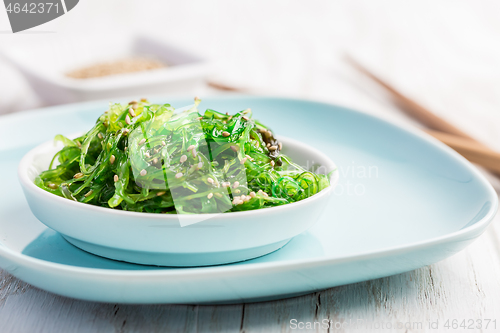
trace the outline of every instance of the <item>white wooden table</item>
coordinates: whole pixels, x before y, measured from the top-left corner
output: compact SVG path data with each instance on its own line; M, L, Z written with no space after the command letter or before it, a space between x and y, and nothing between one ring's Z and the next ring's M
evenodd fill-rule
M42 26L38 30L58 32L54 34L28 34L16 37L28 41L32 38L63 39L84 32L140 32L160 35L213 57L218 65L213 79L220 82L248 88L256 92L318 99L352 107L404 122L410 122L396 110L378 89L351 70L341 58L348 51L402 90L482 141L500 150L500 5L497 1L468 2L382 1L232 2L228 1L192 2L135 2L131 0L81 1L72 14ZM327 332L362 332L366 331L435 332L460 330L489 332L500 331L500 228L498 215L486 232L464 251L439 263L400 275L339 287L296 298L263 303L212 306L99 304L60 297L32 287L0 270L0 332L250 332L299 331L293 324L332 321L329 330L322 327L302 331ZM0 61L0 113L14 112L41 105L19 74ZM9 28L0 9L0 32ZM471 328L471 320L482 320L482 329ZM0 33L0 49L4 40L11 40L12 36ZM497 191L500 187L498 179L490 178ZM148 17L147 21L134 22L135 17ZM496 331L492 321L485 330L487 320L496 320ZM119 5L120 15L110 14Z

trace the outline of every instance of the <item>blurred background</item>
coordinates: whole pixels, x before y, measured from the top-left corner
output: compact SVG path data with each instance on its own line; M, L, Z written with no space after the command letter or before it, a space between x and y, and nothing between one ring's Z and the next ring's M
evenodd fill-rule
M82 0L73 10L60 18L21 33L12 34L6 12L0 9L0 72L0 115L65 102L44 99L43 82L35 89L12 61L11 57L26 58L33 66L51 72L63 61L68 70L74 60L75 68L89 58L110 57L123 47L122 42L139 36L153 38L166 48L174 46L194 59L204 59L200 75L190 83L162 88L162 95L201 95L231 93L208 86L206 82L238 89L243 93L289 96L330 102L391 118L396 121L411 122L393 106L384 91L360 74L346 62L345 56L350 55L408 95L457 126L493 147L500 149L500 23L500 1L362 1L358 0L340 1L240 1L218 0L207 1L121 0ZM113 98L103 95L98 98Z

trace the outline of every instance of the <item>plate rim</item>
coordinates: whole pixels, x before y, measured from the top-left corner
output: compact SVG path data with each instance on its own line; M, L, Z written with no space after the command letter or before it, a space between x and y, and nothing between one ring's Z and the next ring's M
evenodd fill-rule
M473 224L462 229L440 236L416 242L384 248L376 251L366 251L353 255L331 256L275 262L253 263L237 265L227 265L187 268L172 268L149 270L112 269L83 267L51 262L31 257L15 251L9 248L0 242L0 255L20 264L24 264L31 268L51 269L55 272L63 272L88 276L113 278L114 277L140 279L144 277L165 278L193 277L202 274L207 277L214 277L218 275L236 274L250 271L257 274L263 271L267 273L277 270L293 269L306 266L327 266L347 262L355 262L411 252L465 238L469 235L471 241L477 238L493 219L498 209L498 195L482 173L462 156L446 145L416 127L360 110L353 109L332 103L303 98L294 98L275 96L257 96L241 94L233 94L229 95L208 95L205 99L221 99L234 100L243 98L261 100L305 102L325 107L334 107L363 116L400 130L433 146L464 167L478 179L490 198L492 204L485 216ZM79 107L95 107L110 100L102 100L74 103L35 109L1 116L0 119L13 122L20 118L35 114L39 116L45 116L56 113L66 113L68 108L72 109L71 112L77 112ZM191 98L183 96L151 95L150 99L173 99L178 100ZM128 98L118 98L123 101ZM0 147L0 151L6 149Z

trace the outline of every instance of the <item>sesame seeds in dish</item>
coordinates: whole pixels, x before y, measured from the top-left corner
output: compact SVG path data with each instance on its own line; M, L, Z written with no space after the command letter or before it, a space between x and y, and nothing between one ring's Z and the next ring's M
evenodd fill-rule
M56 153L48 169L35 178L35 184L44 190L67 199L98 206L128 211L173 214L195 214L233 212L260 209L290 204L310 197L329 186L329 176L312 172L295 163L286 155L282 153L283 146L270 128L253 118L252 109L247 109L231 114L208 109L201 114L198 110L200 100L196 98L194 104L179 111L168 104L153 104L144 99L126 104L113 103L102 113L94 127L81 137L70 139L58 134L55 139L64 142L64 148Z

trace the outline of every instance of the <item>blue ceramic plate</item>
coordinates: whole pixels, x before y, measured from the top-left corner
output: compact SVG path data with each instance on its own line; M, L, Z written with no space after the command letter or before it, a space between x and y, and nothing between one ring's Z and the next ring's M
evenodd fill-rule
M270 125L277 134L300 140L321 150L337 163L340 173L340 181L325 213L313 228L293 239L283 248L266 256L241 263L201 268L164 268L137 265L109 260L86 253L69 244L58 234L40 223L31 213L16 177L16 170L21 157L33 147L52 138L57 133L68 134L86 130L107 105L103 102L76 104L25 112L0 118L0 253L0 266L17 277L38 287L61 295L94 301L140 303L193 303L257 301L301 294L331 287L400 273L439 261L461 250L481 234L496 213L498 199L492 187L475 168L455 152L428 136L411 129L405 129L368 115L332 105L300 100L238 96L206 98L199 107L232 112L250 107L257 118ZM158 99L152 102L169 102L177 107L188 105L192 99Z

